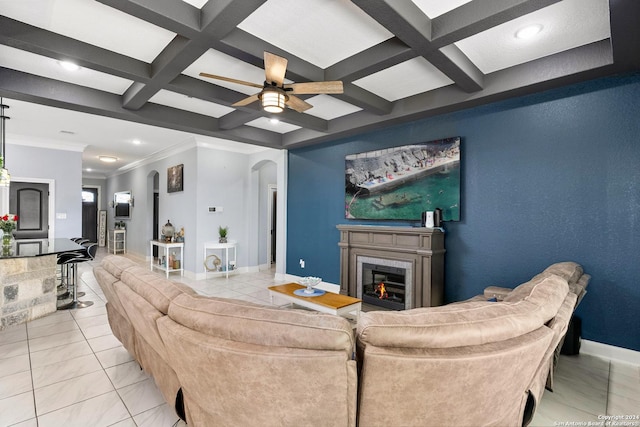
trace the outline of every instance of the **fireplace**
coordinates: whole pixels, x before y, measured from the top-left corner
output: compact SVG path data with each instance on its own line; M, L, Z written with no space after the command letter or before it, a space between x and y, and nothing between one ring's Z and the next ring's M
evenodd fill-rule
M412 308L412 263L398 260L359 256L357 260L357 295L363 302L394 310L403 310Z
M443 301L444 289L444 234L441 230L422 227L410 227L344 224L336 226L340 232L340 293L359 298L368 303L398 310L441 305ZM383 292L378 288L381 281L386 288ZM383 297L386 291L387 298Z
M361 290L363 302L395 310L404 310L406 302L406 270L403 268L383 266L385 265L363 263Z

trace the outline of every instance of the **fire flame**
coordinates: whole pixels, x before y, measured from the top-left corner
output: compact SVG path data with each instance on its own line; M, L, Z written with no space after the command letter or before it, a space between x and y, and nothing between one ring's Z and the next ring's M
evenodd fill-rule
M377 287L376 291L379 293L379 299L384 299L388 298L388 294L386 291L386 289L384 283L380 283Z

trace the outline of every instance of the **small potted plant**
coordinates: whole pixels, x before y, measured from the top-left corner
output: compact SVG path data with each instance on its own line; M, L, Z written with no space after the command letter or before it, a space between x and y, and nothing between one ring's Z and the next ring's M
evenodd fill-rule
M219 243L227 243L227 240L228 228L226 225L225 227L219 226Z

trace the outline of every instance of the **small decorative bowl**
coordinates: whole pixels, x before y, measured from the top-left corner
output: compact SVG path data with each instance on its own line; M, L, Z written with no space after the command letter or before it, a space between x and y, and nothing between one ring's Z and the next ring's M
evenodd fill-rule
M307 276L305 277L304 277L299 280L299 284L300 284L306 287L305 291L303 292L310 294L311 294L315 292L313 288L319 284L322 280L320 277Z

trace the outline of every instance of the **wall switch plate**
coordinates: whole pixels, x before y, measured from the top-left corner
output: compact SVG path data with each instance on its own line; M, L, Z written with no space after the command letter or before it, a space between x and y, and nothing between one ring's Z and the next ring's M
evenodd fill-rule
M216 213L223 212L223 207L217 207L212 206L208 207L208 212L211 213Z

